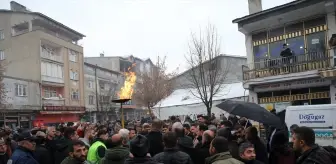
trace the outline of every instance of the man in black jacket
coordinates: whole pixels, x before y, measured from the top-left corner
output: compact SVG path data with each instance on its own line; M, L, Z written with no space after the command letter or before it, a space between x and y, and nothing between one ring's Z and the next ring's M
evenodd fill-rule
M161 163L168 164L191 164L193 163L189 155L183 152L178 150L177 146L177 142L178 138L175 132L168 132L164 134L163 139L165 147L164 152L162 152L154 156L153 159L154 160Z
M151 156L155 156L157 154L161 152L163 152L164 147L162 139L162 132L163 122L157 119L153 119L151 130L146 136L149 142L150 147L149 148L149 152Z
M315 144L315 134L313 130L311 128L302 126L304 127L299 127L293 130L293 134L292 138L293 144L293 149L297 151L301 152L301 156L297 159L297 164L330 164L328 163L332 164L333 162L330 157L328 152L321 147Z

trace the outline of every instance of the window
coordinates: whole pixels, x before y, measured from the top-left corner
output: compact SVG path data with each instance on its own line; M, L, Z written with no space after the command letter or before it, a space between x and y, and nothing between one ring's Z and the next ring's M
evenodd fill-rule
M15 84L15 95L18 96L27 96L27 86L25 85L19 84Z
M71 95L71 99L74 100L79 100L79 92L77 91L73 91Z
M93 86L93 81L88 81L88 88L91 88L92 90Z
M105 83L100 81L99 83L100 89L104 90L105 88Z
M94 105L94 96L93 95L89 95L89 105Z
M304 37L302 36L298 36L300 37L296 37L287 39L287 41L286 41L288 45L288 46L294 53L294 55L303 55L305 53L304 49L305 51L304 46L305 48L304 41Z
M45 88L44 91L44 98L57 97L58 97L57 94L57 92L55 88Z
M0 50L0 60L4 60L5 59L5 55L4 50Z
M257 58L267 58L268 50L268 45L266 44L262 44L264 45L255 46L253 47L254 57Z
M73 62L77 62L77 52L73 51L74 50L69 50L69 60Z
M315 33L307 35L306 36L307 42L307 46L308 52L315 52L322 51L322 53L325 49L325 32L317 32L319 33Z
M70 79L73 80L78 80L78 73L73 71L70 71Z
M4 34L4 30L0 30L0 40L3 40L5 38Z
M281 57L280 54L283 49L284 40L282 41L278 41L271 43L269 43L270 53L270 57L273 58L279 58Z
M46 62L42 62L41 65L41 73L43 76L47 76L52 77L63 79L63 67L60 65L53 63Z

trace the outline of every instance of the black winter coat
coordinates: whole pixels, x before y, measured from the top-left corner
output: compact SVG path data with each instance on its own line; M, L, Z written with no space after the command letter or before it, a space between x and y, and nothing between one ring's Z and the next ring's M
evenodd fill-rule
M305 152L297 159L296 163L299 164L332 164L333 162L330 157L329 153L324 149L321 147L317 145L316 145L312 147L312 149Z
M51 155L49 150L43 145L36 145L36 148L34 152L34 156L37 161L41 164L51 164L55 161L52 161Z
M166 148L164 151L154 156L152 159L158 162L165 164L193 164L193 163L189 155L188 154L178 150L177 148Z
M153 160L149 157L145 156L147 157L139 157L129 158L123 163L126 164L162 164Z
M149 146L149 151L148 151L152 157L161 152L163 152L164 148L163 142L162 133L158 131L151 131L146 135L148 136L146 136L149 142L150 148Z

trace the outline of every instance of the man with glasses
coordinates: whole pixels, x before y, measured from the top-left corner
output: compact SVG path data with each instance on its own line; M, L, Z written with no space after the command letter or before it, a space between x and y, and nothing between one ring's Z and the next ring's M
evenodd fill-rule
M38 164L38 163L33 156L33 152L35 149L35 145L36 145L35 141L36 139L31 133L31 131L26 131L19 134L17 139L18 143L18 147L15 150L7 164Z

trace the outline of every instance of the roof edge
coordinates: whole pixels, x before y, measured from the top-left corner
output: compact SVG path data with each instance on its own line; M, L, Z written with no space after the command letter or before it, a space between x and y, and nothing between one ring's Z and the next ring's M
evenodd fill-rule
M24 14L37 15L48 20L53 22L58 25L61 26L66 29L70 31L71 32L75 33L75 34L80 36L81 37L86 37L85 35L65 25L45 15L41 13L37 12L31 12L17 11L2 9L0 9L0 12L13 13L19 13Z
M305 2L312 1L323 2L320 0L294 0L294 1L281 5L277 6L264 10L248 15L238 18L235 19L231 22L234 23L239 23L246 20L259 16L266 14L268 14L275 11L287 8L288 7L300 4Z

